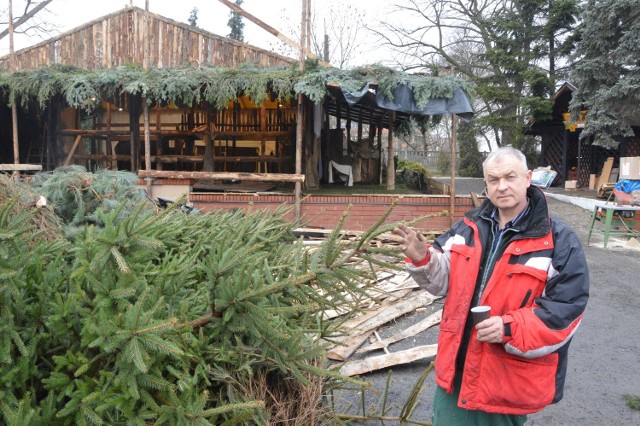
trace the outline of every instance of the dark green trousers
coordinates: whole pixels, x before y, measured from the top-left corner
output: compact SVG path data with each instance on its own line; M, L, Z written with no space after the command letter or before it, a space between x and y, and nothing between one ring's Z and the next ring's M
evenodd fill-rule
M437 385L432 408L432 422L433 426L523 426L527 419L527 415L512 415L489 413L481 411L464 409L457 406L457 402L459 394L459 388L454 386L454 392L450 395L443 389Z

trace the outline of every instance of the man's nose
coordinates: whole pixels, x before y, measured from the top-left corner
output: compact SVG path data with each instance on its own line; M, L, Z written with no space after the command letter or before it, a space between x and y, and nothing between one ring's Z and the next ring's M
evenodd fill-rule
M503 190L508 188L508 183L506 178L500 178L498 182L498 190Z

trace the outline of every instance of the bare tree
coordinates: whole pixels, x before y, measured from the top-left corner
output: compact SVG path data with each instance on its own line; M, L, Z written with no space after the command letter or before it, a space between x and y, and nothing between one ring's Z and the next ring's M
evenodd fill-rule
M14 13L14 33L31 34L48 34L54 29L52 25L44 20L35 16L40 12L44 10L54 0L44 0L40 1L24 0L22 6L22 11L18 13ZM6 26L8 27L0 32L0 40L9 34L8 25L8 11L4 10L1 15L5 19L0 22L0 26Z
M319 57L341 69L346 68L352 64L363 43L363 23L366 17L365 12L349 4L333 2L322 2L322 8L314 7L312 15L310 38L312 51ZM299 40L299 25L286 17L283 10L282 22L284 26L278 30L292 35L292 38ZM269 44L272 50L287 56L293 56L298 53L291 46L275 40ZM287 15L291 15L291 11L287 11Z
M350 4L338 3L330 3L328 10L322 17L314 12L311 36L312 47L315 53L333 65L341 69L348 67L358 53L361 43L363 24L366 18L366 13ZM322 18L322 27L319 23Z
M553 91L554 76L547 67L556 51L549 35L562 34L567 37L574 25L578 7L578 0L553 0L532 2L523 0L397 0L392 17L369 29L377 35L382 43L395 51L405 70L429 68L436 75L444 71L464 76L477 84L477 98L481 103L477 115L484 129L491 132L484 137L494 140L498 145L514 143L517 147L524 139L522 132L528 116L541 117L551 112L549 93Z

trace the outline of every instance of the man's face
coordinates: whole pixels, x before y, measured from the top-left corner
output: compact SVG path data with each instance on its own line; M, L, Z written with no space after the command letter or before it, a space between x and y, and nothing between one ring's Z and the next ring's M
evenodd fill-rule
M498 208L501 214L507 214L513 217L522 210L526 205L527 200L526 193L527 189L530 185L531 181L532 172L526 169L522 163L516 158L510 155L497 158L486 164L485 169L485 182L487 186L488 195L493 204Z

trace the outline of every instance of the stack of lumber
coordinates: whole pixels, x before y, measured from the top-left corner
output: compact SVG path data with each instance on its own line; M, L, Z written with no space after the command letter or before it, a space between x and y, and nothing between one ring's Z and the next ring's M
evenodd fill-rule
M618 174L618 169L613 167L614 157L608 157L603 166L602 170L598 179L597 187L597 198L608 198L611 194L615 186L617 180Z
M386 260L396 268L377 270L375 280L361 283L361 287L366 287L367 296L357 295L358 300L354 300L351 295L343 295L349 306L323 312L323 320L335 320L342 321L337 335L325 339L328 346L326 355L329 359L337 362L336 366L342 375L353 376L393 366L435 357L437 344L417 346L403 351L391 351L390 345L415 336L440 323L442 310L428 307L439 298L421 289L404 269L403 257ZM381 330L400 318L416 312L428 310L433 311L430 315L397 333L385 338L380 337ZM323 229L309 228L298 228L293 230L296 236L303 237L304 243L312 250L326 239L332 231ZM377 236L369 243L376 246L398 246L400 237L388 232ZM340 238L346 242L357 240L364 232L340 230ZM423 232L429 242L441 232ZM348 314L353 316L344 319Z
M371 297L358 301L362 307L358 315L345 320L340 327L341 335L330 340L330 345L327 351L327 357L332 360L345 363L339 367L340 373L347 376L357 375L392 366L434 357L436 353L437 344L418 346L405 351L390 352L389 345L414 336L440 323L442 310L438 310L424 319L401 331L384 339L380 338L379 329L403 316L421 310L439 298L419 288L406 272L380 271L375 285L370 291ZM347 312L346 308L343 312L334 310L323 313L325 318L334 318ZM354 353L372 355L364 358L360 357L356 360L349 360Z

